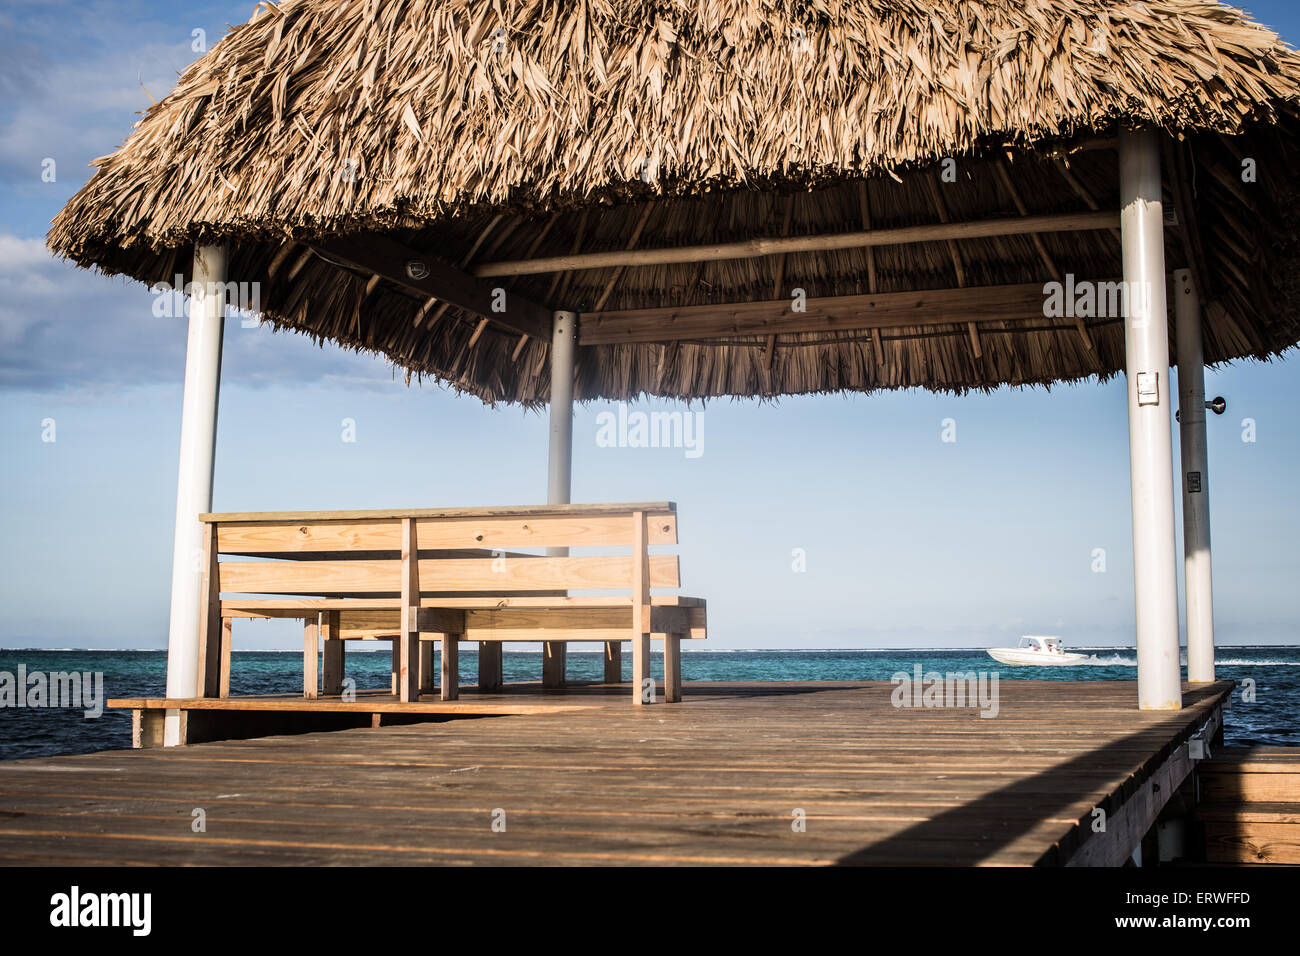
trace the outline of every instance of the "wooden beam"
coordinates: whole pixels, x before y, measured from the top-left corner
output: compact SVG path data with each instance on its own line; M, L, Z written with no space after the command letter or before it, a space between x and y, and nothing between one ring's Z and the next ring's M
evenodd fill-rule
M417 328L420 326L428 312L439 302L436 297L429 297L416 315L413 321L413 326Z
M635 249L483 263L470 270L477 277L513 276L616 267L635 267L773 256L796 252L811 252L1036 233L1110 229L1118 226L1119 212L1099 210L1090 212L935 224L784 238L773 237L710 245L649 249Z
M950 221L946 205L932 176L924 176L922 181L926 187L941 223L946 224ZM964 266L960 250L955 240L949 238L946 242L954 268L957 287L966 287ZM978 359L982 358L982 349L976 322L970 321L967 326L974 357ZM1019 209L1020 215L1024 215L1025 210Z
M483 243L501 221L504 214L496 214L489 222L479 235L469 250L459 263L460 267L464 268L473 258ZM510 230L506 230L498 239L504 239ZM499 246L499 242L494 244L489 254Z
M664 676L665 691L664 698L666 703L680 702L682 696L681 675L681 656L680 643L682 635L674 633L667 636L664 641Z
M941 224L948 225L950 221L946 206L932 176L922 176L922 181ZM949 237L946 242L954 268L957 286L962 287L966 286L964 268L960 251L954 239Z
M221 641L223 636L219 584L217 525L209 523L202 526L202 576L200 588L201 604L199 621L198 652L199 673L198 678L198 697L215 697L219 695L221 666L223 650Z
M318 669L319 647L318 615L313 615L304 623L304 699L316 700L318 696Z
M565 686L566 676L567 648L563 641L545 641L542 645L542 688L561 688Z
M1206 171L1222 186L1244 207L1253 215L1258 215L1258 210L1253 200L1241 186L1239 181L1216 164L1212 163L1207 165Z
M288 257L297 247L296 243L290 242L285 244L280 248L272 259L268 266L267 272L268 276L273 277L280 267Z
M1062 142L1048 148L1048 154L1053 156L1070 155L1078 152L1093 151L1114 150L1118 149L1118 137L1113 136L1088 136Z
M514 506L493 506L478 508L403 509L222 513L201 513L197 520L206 523L264 522L269 521L304 522L346 520L353 521L412 518L429 519L475 519L561 517L575 518L602 515L622 516L636 510L644 511L656 517L675 512L676 506L673 501L587 504L561 504Z
M1076 194L1091 210L1096 211L1100 209L1099 203L1083 185L1069 168L1067 162L1059 156L1054 159L1054 164L1059 173Z
M1020 215L1025 216L1027 212L1027 208L1013 182L1009 171L1003 159L998 158L993 160L992 165L998 179L1007 192ZM1054 260L1042 242L1040 234L1032 233L1030 237L1047 270L1048 278L1057 279L1061 277Z
M656 205L653 201L645 207L625 247L625 252L630 252L636 248L646 224ZM599 297L594 307L594 312L602 309L616 286L624 268L619 267L609 279L602 293Z
M621 642L605 642L604 672L603 676L604 682L610 684L621 683L622 679L621 675L622 669Z
M632 632L633 670L632 675L634 705L639 706L648 702L645 696L650 678L650 619L651 615L650 592L651 583L647 542L646 514L637 510L633 515Z
M386 237L375 235L326 238L312 243L312 248L323 255L382 277L425 298L431 297L497 323L519 333L550 338L551 310L513 293L505 296L505 312L493 311L493 292L489 285L478 281L453 265L422 254ZM409 262L421 262L428 274L416 279L407 272Z
M441 700L445 702L458 699L459 678L459 664L458 659L459 639L460 635L448 633L442 636L442 645L440 683L440 692Z
M230 698L230 681L231 659L233 635L232 636L233 618L223 616L221 622L221 647L218 698Z
M773 298L781 298L783 294L782 289L786 264L787 253L780 253L776 265L776 272L773 291ZM789 236L794 207L794 194L787 199L784 211L781 229L781 237L785 238Z
M399 638L394 638L391 643L391 688L393 696L398 696L399 692L399 678L401 670L401 643L399 634Z
M869 193L867 181L863 180L858 185L859 202L862 231L872 231ZM868 292L873 293L877 292L877 284L874 251L870 246L865 249L868 272Z
M1094 211L1101 208L1098 202L1077 178L1069 168L1068 164L1062 156L1058 155L1053 158L1056 169L1080 198ZM1110 232L1118 242L1121 238L1120 228L1111 228Z
M400 637L393 645L397 649L396 672L397 694L403 703L419 699L419 631L418 618L420 599L420 582L418 553L417 526L414 519L409 517L402 520L401 584L401 601Z
M487 325L489 320L483 317L479 322L468 343L466 348L472 348L478 340Z
M878 329L1043 318L1044 288L1042 283L817 298L806 300L806 312L793 312L791 300L782 299L766 301L618 311L584 314L579 333L579 345L657 342L742 335L772 335L778 333Z
M436 677L434 668L435 660L434 648L436 641L427 639L422 633L420 642L419 655L419 688L421 695L433 692L436 686Z
M479 642L478 648L479 690L483 692L501 691L503 684L503 645L499 642Z
M872 227L869 190L867 181L863 180L858 185L859 207L861 222L862 231L870 231ZM877 291L877 280L874 250L869 247L864 250L867 262L868 292L874 295ZM883 369L884 363L884 355L881 337L878 329L873 329L872 334L874 357L877 365Z
M783 253L777 258L775 279L773 290L773 299L780 299L783 295L782 289L788 254ZM787 200L784 212L781 230L781 237L788 237L792 220L796 193L792 194ZM767 338L763 369L769 373L773 366L776 352L777 336L773 334Z
M337 611L325 611L321 613L323 660L322 694L326 696L338 696L342 694L345 668L346 642L341 639L341 613Z
M530 258L545 239L559 218L559 212L550 215L543 227L533 238L525 252L525 258ZM511 362L515 363L528 340L529 336L525 334L520 337L511 357ZM507 287L512 287L514 283L510 283Z
M311 248L304 248L287 275L288 280L294 279L301 270L312 259L313 251Z
M1017 210L1023 217L1027 212L1027 208L1013 182L1005 161L1000 158L995 158L992 163L999 180L1010 196ZM1042 240L1041 235L1033 232L1030 236L1041 259L1045 266L1049 279L1060 281L1064 278ZM1094 347L1091 337L1082 318L1076 317L1076 326L1085 349L1091 351ZM973 326L971 334L975 334Z
M549 302L564 301L572 275L558 270L548 288L545 300ZM584 241L589 215L589 207L584 207L579 217L575 234L570 249L570 255L577 255ZM524 257L531 260L531 255Z

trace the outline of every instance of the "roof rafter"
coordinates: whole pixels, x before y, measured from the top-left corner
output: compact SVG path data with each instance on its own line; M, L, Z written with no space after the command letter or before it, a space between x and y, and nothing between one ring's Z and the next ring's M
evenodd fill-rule
M815 298L806 299L806 311L795 311L789 299L750 302L584 313L579 328L579 345L657 343L683 339L703 339L742 335L772 335L777 333L865 330L1044 318L1044 283L1022 284Z
M460 308L522 334L543 338L549 338L551 325L551 310L514 293L495 294L492 287L444 261L417 252L387 237L368 234L363 236L334 237L311 241L307 245L322 254L388 280L425 298L435 298L446 304ZM504 311L494 311L494 299L504 306ZM408 269L408 264L419 263L424 269Z
M631 249L482 263L470 270L478 278L525 275L615 267L636 267L784 255L788 253L811 252L1037 233L1103 230L1118 227L1120 214L1117 210L1005 218L789 237L773 237L718 244L646 249Z

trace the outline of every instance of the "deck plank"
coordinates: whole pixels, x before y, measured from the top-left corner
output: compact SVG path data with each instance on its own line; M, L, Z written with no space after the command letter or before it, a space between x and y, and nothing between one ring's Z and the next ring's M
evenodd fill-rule
M1232 685L1187 686L1181 712L1138 712L1132 682L1003 682L997 718L979 718L977 709L893 707L888 683L687 684L684 702L631 708L623 686L580 686L557 692L527 684L485 694L465 686L460 713L433 713L439 722L208 743L170 750L118 751L0 763L0 863L104 865L415 865L914 864L1025 865L1060 862L1087 838L1092 808L1114 809L1202 723ZM306 708L330 704L280 696L269 706ZM388 704L391 694L360 697L361 710ZM192 811L206 813L207 831L192 832ZM490 826L497 809L505 810L505 833ZM803 832L791 827L798 809L805 817Z

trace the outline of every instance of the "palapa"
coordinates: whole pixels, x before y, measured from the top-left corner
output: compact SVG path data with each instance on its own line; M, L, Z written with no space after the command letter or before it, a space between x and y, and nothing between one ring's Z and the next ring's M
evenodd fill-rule
M54 220L49 247L81 265L156 283L187 272L195 242L229 242L231 280L259 283L263 314L273 325L382 355L418 376L430 376L491 402L545 403L549 392L546 338L402 286L321 251L323 240L377 235L472 274L487 263L622 250L636 251L1117 210L1116 125L1147 125L1165 130L1169 268L1192 265L1204 290L1206 361L1273 356L1300 341L1294 156L1300 56L1235 9L1203 0L1100 0L815 2L561 0L289 0L265 5L191 66ZM623 264L482 280L545 308L584 312L576 398L757 396L910 387L957 391L1111 376L1124 367L1123 321L1115 315L1049 315L1014 297L1035 284L1120 276L1119 241L1110 227L871 245L686 262ZM798 299L855 298L767 327L738 319L731 330L655 312L637 340L618 340L613 312L714 305L716 317L747 303ZM891 293L1021 287L990 308L987 295L913 325L862 320Z

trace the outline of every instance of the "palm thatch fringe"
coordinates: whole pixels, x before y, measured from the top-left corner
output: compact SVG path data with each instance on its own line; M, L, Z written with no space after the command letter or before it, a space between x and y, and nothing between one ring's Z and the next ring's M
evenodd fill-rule
M500 0L292 0L260 8L186 72L54 220L49 246L82 265L151 282L168 280L196 241L232 244L232 279L261 283L264 314L277 326L383 354L415 375L431 375L488 401L545 402L547 344L324 259L300 243L327 236L381 231L452 264L628 248L636 249L1115 207L1114 153L1076 147L1120 123L1158 126L1177 139L1165 168L1183 171L1169 205L1195 207L1195 230L1170 243L1172 261L1204 271L1208 361L1275 354L1300 340L1300 253L1290 161L1300 120L1300 58L1270 31L1211 0L987 0L906 0L825 4L740 0ZM581 358L578 397L761 395L919 386L960 391L1111 375L1123 365L1122 330L1111 321L984 322L978 314L949 327L590 347ZM812 297L1118 275L1116 237L1104 232L1000 238L521 277L505 287L556 309L622 309L759 300L798 287ZM1255 181L1242 182L1245 162L1259 167Z

